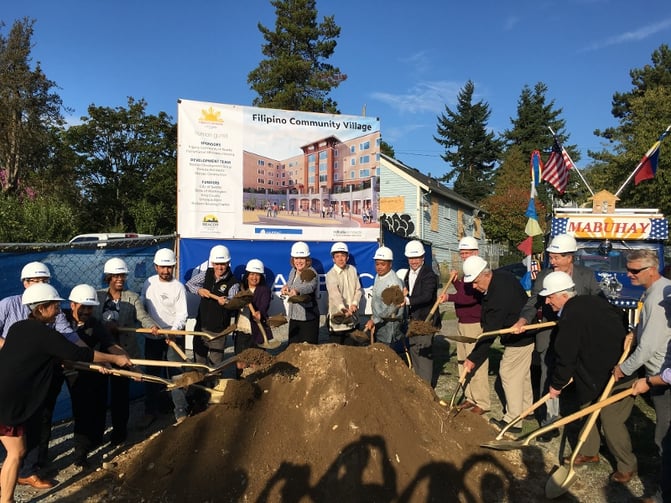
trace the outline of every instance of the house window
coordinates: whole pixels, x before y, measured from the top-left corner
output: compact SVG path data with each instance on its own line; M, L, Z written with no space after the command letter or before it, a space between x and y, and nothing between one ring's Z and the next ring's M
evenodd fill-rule
M351 147L350 145L350 153L354 154L356 152L356 148L353 144Z
M257 162L257 163L259 166L263 166L265 165L265 161L260 159Z
M359 158L359 163L362 164L368 163L370 160L370 156L368 155L364 155Z
M355 166L356 164L356 160L355 158L351 158L350 162L351 166Z
M370 148L370 143L371 142L367 141L365 142L364 142L359 145L359 149L362 150L366 150Z
M363 170L359 170L359 178L367 178L370 176L370 172L369 169L361 169Z

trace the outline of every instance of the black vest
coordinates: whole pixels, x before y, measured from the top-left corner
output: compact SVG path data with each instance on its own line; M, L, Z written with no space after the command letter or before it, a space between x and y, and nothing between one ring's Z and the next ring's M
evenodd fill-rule
M220 332L229 326L234 311L230 311L219 305L215 299L207 298L201 298L197 317L196 330L206 330L214 332ZM213 294L219 297L228 297L231 287L239 282L230 271L221 279L215 282L214 272L212 268L208 268L206 271L203 287Z

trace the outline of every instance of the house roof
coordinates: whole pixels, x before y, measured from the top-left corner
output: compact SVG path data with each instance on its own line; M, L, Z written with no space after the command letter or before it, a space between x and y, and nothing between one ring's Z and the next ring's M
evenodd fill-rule
M482 210L478 205L460 195L456 192L448 188L437 180L420 172L416 169L406 165L399 161L386 155L381 153L380 156L394 167L418 182L422 187L429 192L434 193L468 208Z

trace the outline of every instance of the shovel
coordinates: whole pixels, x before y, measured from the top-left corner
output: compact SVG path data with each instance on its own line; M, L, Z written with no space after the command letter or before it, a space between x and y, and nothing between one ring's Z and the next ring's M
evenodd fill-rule
M600 413L601 409L596 409L590 416L584 425L581 431L577 442L571 456L568 468L564 465L560 466L551 476L548 480L545 487L546 498L553 499L566 492L571 485L576 481L576 473L574 467L575 461L591 430L594 426ZM626 358L630 349L633 337L626 336L625 340L623 352L618 362L619 366ZM600 397L600 401L606 399L610 394L615 382L615 377L611 376L605 388Z
M460 390L462 390L467 378L469 371L465 366L462 373L459 379L458 384L451 398L448 409L448 416L455 407L456 399ZM440 404L442 405L445 403L441 401Z
M134 365L155 366L178 368L192 368L205 371L203 377L209 377L218 374L226 367L236 362L240 359L238 354L224 360L214 368L204 364L186 362L178 362L158 360L130 359Z
M179 335L184 336L189 335L194 336L198 336L206 338L208 342L224 337L237 329L236 323L235 323L228 326L227 328L220 332L200 331L159 329L157 333L164 335ZM125 332L152 333L151 328L131 328L121 327L117 330Z
M66 366L80 370L99 372L104 369L106 373L116 376L131 378L138 381L155 383L165 385L168 390L186 387L201 380L201 373L197 372L189 372L175 376L172 380L166 379L160 377L137 372L113 368L107 368L97 364L92 364L84 362L66 362Z
M264 342L257 345L264 349L274 349L278 348L281 344L280 340L274 339L269 340L266 333L265 329L260 321L257 320L255 316L257 312L251 303L249 303L248 306L253 318L256 323L263 338Z
M522 420L537 409L542 405L546 403L551 397L550 393L547 393L536 402L527 409L523 411L520 415L507 424L499 433L496 437L496 440L501 440L506 432L517 423ZM573 380L573 378L571 378L564 387L568 386Z
M481 333L476 337L471 337L456 335L447 335L446 338L459 342L471 343L476 342L484 338L496 336L511 333L515 330L511 327L508 328ZM532 330L551 327L555 326L558 322L554 321L550 321L541 323L526 325L522 327L522 331Z
M496 450L507 451L529 446L531 441L538 436L551 430L563 426L614 403L625 398L633 393L633 389L629 388L602 401L597 402L570 415L557 420L528 434L526 437L514 440L495 440L481 445L481 447L490 448Z
M453 281L453 277L451 276L443 289L437 298L433 306L424 320L414 320L410 321L407 332L407 336L420 335L426 335L438 332L440 329L436 327L430 322L438 308L440 303L440 299L447 291Z

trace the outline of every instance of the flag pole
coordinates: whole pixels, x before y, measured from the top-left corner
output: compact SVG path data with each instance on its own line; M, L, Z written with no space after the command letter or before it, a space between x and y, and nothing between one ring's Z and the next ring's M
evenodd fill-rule
M631 180L636 174L642 165L645 159L646 161L657 147L657 143L662 140L658 139L646 153L645 155L639 162L635 168L629 176L615 194L617 197L624 188ZM671 129L671 125L669 125L659 138L662 138L668 134Z
M584 184L591 194L594 197L594 193L592 189L586 180L583 176L578 167L572 159L569 154L564 148L563 145L561 147L563 152L564 152L572 164L576 168L575 170L578 174ZM554 138L556 135L552 128L549 125L548 128L551 132Z

